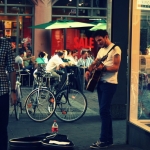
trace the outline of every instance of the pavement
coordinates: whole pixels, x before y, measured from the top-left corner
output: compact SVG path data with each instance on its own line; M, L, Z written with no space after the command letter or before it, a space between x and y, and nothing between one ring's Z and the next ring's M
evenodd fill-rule
M48 120L44 122L40 123L35 122L30 119L27 115L25 111L22 112L24 113L20 115L20 120L16 121L12 106L11 108L10 106L10 116L8 130L8 135L9 139L22 137L38 135L39 134L51 132L51 127L53 123L54 120L56 120L59 126L59 133L67 135L69 140L73 141L75 145L74 150L90 150L89 146L94 142L98 141L100 131L100 127L101 123L98 111L98 107L97 96L96 92L90 93L92 92L84 91L84 93L87 99L88 103L88 108L84 116L77 121L75 122L69 123L63 122L57 119L55 115L54 115ZM135 147L131 145L126 145L126 120L113 120L114 145L111 146L106 149L111 150L142 150L141 148ZM31 90L31 87L23 87L22 89L23 97L23 102Z

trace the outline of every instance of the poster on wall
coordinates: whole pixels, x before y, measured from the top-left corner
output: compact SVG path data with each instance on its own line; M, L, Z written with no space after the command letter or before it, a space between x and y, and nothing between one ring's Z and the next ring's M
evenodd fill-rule
M5 29L5 36L7 36L7 37L11 36L11 29Z
M17 22L12 22L12 28L17 28Z
M17 36L17 29L12 29L12 36Z
M55 51L59 50L63 50L64 48L64 43L63 39L64 41L63 37L64 38L63 34L63 30L61 29L56 29L52 30L52 41L51 50L52 48L51 54L52 56L55 52Z
M11 21L5 21L5 28L11 28Z

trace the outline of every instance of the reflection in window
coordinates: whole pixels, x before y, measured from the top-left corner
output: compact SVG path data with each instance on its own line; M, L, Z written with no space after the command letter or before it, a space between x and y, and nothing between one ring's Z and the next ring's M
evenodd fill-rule
M55 6L72 6L76 7L77 5L77 1L75 0L61 0L57 1L54 5Z
M4 7L2 6L0 6L0 13L4 13Z
M32 14L32 7L20 7L12 6L8 6L7 9L7 13L16 13L19 14L17 13L22 14Z
M32 3L28 0L7 0L7 4L30 4Z
M91 0L79 0L79 2L78 6L81 7L91 7Z
M97 7L106 8L107 6L107 0L93 0L93 7Z
M106 10L94 9L93 12L93 16L106 16Z
M52 8L52 14L55 15L76 15L76 9L66 8L58 8L60 9L56 8Z
M89 9L79 9L79 11L78 15L81 16L91 16L91 10Z

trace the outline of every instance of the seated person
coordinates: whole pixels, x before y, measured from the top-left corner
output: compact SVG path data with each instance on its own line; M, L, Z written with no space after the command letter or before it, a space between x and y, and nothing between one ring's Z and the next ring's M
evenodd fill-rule
M92 63L93 62L88 56L88 52L86 51L82 51L81 54L81 58L78 60L77 65L77 66L82 67L88 68Z
M26 69L32 70L35 63L35 56L32 56L32 54L30 50L26 50L26 55L27 56L23 57L24 65Z
M74 50L70 51L72 50L67 50L67 56L64 58L70 60L69 63L69 64L73 65L77 65L77 60L78 50Z
M85 68L83 69L82 70L83 76L84 74L84 73L88 67L92 64L93 60L92 59L88 57L88 52L86 51L82 51L81 53L81 57L78 61L77 64L78 67ZM85 89L86 87L88 82L85 80L84 79Z
M23 59L24 55L24 52L21 48L19 51L19 55L15 57L15 63L16 63L20 66L17 66L17 68L20 67L20 69L21 69L19 74L20 76L20 72L22 74L28 74L29 75L29 70L24 67ZM28 83L28 78L30 76L28 76L24 78L23 79L23 83L27 84L28 85L27 81Z
M24 67L23 59L24 55L24 51L22 50L20 50L19 53L19 55L15 57L15 63L18 63L20 65L20 69L23 69Z
M46 72L51 72L52 76L56 79L55 80L59 81L60 77L60 75L56 73L56 71L62 69L60 68L65 68L66 64L62 61L63 56L64 58L64 53L60 51L58 52L56 53L58 54L56 54L51 58L46 66ZM61 83L63 84L66 78L66 74L64 73L61 78Z
M31 51L27 49L26 51L26 55L27 56L23 57L24 64L24 68L30 70L30 75L31 73L30 80L31 78L31 83L32 85L33 78L33 74L35 62L35 56L32 56L32 55Z
M47 54L48 53L42 52L41 51L35 61L35 68L37 68L37 65L40 64L47 64L48 63Z
M89 57L91 64L93 62L95 58L94 57L91 50L86 51L88 52L88 59Z
M47 53L43 52L40 52L38 56L35 61L35 68L39 67L38 66L38 64L45 64L46 65L48 61L48 59L44 56L47 56ZM36 77L35 72L36 74L37 70L36 68L33 74L36 79Z

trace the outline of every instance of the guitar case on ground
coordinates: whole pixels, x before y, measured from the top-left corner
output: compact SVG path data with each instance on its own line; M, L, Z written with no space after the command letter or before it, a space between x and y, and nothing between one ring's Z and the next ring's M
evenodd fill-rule
M72 150L74 149L74 145L72 141L70 141L66 135L57 134L49 133L44 133L39 135L27 137L15 138L9 140L9 146L10 150L48 150L52 149L57 150Z

